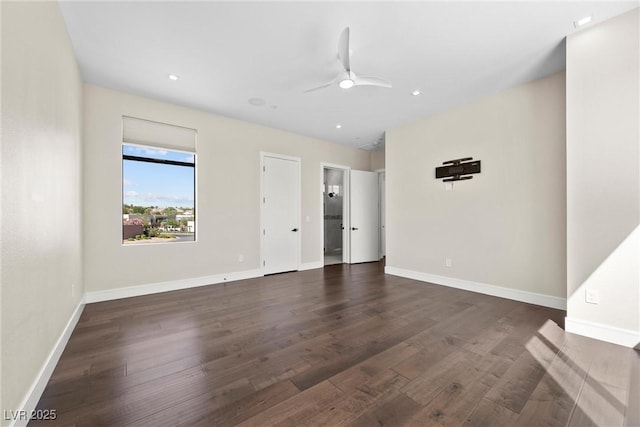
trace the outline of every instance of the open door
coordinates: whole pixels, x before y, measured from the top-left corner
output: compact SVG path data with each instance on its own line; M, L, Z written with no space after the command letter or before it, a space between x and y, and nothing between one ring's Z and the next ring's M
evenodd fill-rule
M355 263L379 261L379 238L380 234L379 223L379 182L378 173L365 171L352 170L350 177L350 207L351 211L350 232L351 249L350 254L350 262Z
M380 201L379 205L380 231L380 259L386 256L386 172L379 172L379 193Z

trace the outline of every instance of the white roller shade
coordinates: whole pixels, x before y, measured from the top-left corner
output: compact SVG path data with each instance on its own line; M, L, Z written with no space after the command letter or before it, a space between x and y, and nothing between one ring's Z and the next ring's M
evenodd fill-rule
M123 142L133 144L147 145L176 150L195 152L196 144L196 130L152 121L123 116Z

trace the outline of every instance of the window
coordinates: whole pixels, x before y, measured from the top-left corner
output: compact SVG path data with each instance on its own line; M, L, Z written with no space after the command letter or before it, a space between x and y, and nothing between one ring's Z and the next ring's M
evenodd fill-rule
M124 118L124 134L122 148L122 222L123 226L122 239L124 245L144 243L161 243L194 241L196 220L195 203L195 165L196 161L195 150L171 149L167 147L166 138L167 134L166 129L154 129L158 126L163 127L170 126L160 123L143 121L139 119ZM156 132L133 132L132 129L139 131L144 127L153 128ZM150 137L159 140L159 145L151 145ZM177 139L172 145L181 148L189 148L176 143ZM135 120L134 125L127 126L127 120ZM132 134L143 138L130 138ZM195 143L195 131L189 130L193 133ZM164 138L157 138L161 134ZM177 128L181 131L186 128Z

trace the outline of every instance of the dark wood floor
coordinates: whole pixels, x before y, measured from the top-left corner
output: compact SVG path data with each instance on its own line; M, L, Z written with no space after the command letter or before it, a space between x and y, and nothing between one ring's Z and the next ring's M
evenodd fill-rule
M565 333L561 328L564 312L386 275L380 263L349 266L340 264L327 268L87 305L39 404L39 409L57 409L57 421L33 422L29 425L126 426L201 425L205 426L330 425L378 426L427 425L539 426L640 425L638 412L640 359L637 351Z

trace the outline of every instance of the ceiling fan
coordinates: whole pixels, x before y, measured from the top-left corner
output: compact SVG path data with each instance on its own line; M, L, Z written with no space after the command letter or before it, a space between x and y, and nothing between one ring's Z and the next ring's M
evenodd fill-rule
M335 84L344 89L348 89L354 86L373 86L391 88L391 84L387 81L380 78L368 76L357 76L351 69L349 44L350 46L350 30L347 26L341 34L338 45L338 58L344 70L342 71L331 81L314 88L305 91L305 93L311 92L328 87Z

